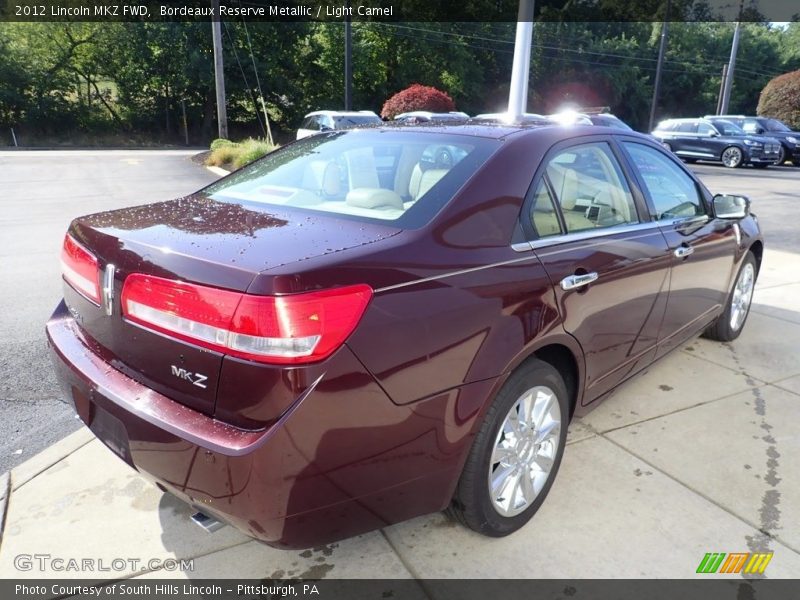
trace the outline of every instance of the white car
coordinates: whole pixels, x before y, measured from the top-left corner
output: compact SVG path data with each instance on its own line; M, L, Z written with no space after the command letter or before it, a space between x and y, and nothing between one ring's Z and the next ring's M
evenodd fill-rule
M472 119L483 121L489 121L501 123L510 123L514 122L518 123L547 122L547 117L534 113L525 113L521 118L517 119L513 118L508 112L504 112L500 113L486 113L477 115Z
M305 116L303 122L297 132L296 139L300 139L324 131L347 129L364 125L381 124L382 120L375 112L367 110L359 111L343 111L321 110L309 113Z
M407 123L449 122L469 119L469 115L463 112L457 111L444 112L444 113L425 111L412 111L403 113L394 117L394 121L409 122Z

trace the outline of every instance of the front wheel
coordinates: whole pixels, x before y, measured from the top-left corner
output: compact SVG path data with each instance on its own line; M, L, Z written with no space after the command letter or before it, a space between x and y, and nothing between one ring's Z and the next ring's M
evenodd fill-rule
M723 165L729 168L737 168L741 166L743 162L743 154L741 149L735 146L729 146L722 152L721 159Z
M785 148L781 145L779 149L778 157L775 163L777 165L781 165L785 162L786 158L786 152Z
M739 337L749 313L753 293L757 276L757 266L755 258L752 252L748 252L745 257L741 266L732 290L729 294L725 310L709 328L705 331L704 336L713 340L726 342L734 340Z
M517 530L527 523L545 500L560 465L566 441L569 402L564 380L552 365L538 360L530 360L511 375L495 398L474 441L448 513L464 525L482 534L493 537L505 536Z

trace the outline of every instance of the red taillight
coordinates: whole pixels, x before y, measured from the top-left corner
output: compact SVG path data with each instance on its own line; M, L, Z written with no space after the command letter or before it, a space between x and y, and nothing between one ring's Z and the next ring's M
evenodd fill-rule
M64 279L78 292L96 304L100 305L100 292L98 268L98 262L95 256L80 245L71 235L67 234L64 239L61 256L62 272Z
M322 360L339 348L355 328L372 296L372 289L365 284L320 291L281 296L256 296L139 274L131 274L126 279L122 293L122 312L128 320L159 332L227 354L266 363L295 364Z

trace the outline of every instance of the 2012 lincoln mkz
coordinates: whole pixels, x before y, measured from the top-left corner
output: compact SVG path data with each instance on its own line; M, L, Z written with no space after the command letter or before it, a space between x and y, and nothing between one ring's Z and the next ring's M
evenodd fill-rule
M76 218L69 227L62 249L64 296L46 328L59 379L83 421L108 448L160 487L207 515L277 547L305 547L350 536L419 515L446 509L466 526L489 536L503 536L523 527L545 500L563 457L569 420L590 410L625 381L697 334L732 341L744 327L763 252L762 235L745 196L711 194L674 156L645 135L594 126L463 124L442 126L388 126L322 133L293 143L185 198Z

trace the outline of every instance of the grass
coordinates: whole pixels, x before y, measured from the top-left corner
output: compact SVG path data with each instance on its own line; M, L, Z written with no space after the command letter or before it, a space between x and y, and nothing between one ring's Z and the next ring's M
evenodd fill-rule
M219 166L224 168L237 169L262 157L276 148L276 146L270 145L267 141L262 139L249 138L240 142L233 142L223 139L217 139L212 142L211 147L211 152L206 160L207 165Z

